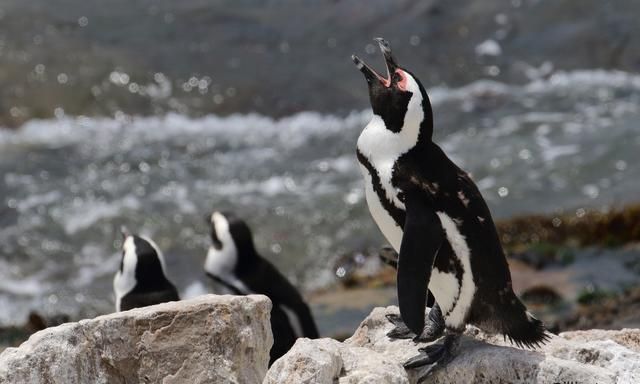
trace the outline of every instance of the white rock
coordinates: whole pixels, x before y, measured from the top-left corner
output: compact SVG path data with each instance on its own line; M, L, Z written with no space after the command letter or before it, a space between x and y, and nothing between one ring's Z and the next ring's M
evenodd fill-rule
M500 336L487 335L475 328L469 327L462 339L456 357L444 369L437 371L425 383L576 383L621 384L640 383L640 330L604 331L597 330L565 333L555 337L538 351L524 350L512 346ZM289 352L272 365L263 384L313 383L317 384L346 383L415 383L417 379L416 371L405 372L401 363L418 353L417 349L426 344L416 345L410 340L390 340L385 334L393 327L384 316L389 313L398 313L397 307L375 308L361 324L353 336L342 343L328 339L312 340L300 339Z
M349 346L332 339L321 339L313 340L305 339L298 339L296 343L288 353L273 364L263 383L268 384L289 384L322 383L354 383L387 383L408 384L409 382L401 365L386 358L382 355L365 348Z
M191 300L168 303L112 314L43 330L33 335L18 348L7 348L0 356L0 383L45 383L49 384L94 383L259 383L266 373L271 345L273 341L269 321L271 303L267 297L259 295L243 296L226 296L206 295Z

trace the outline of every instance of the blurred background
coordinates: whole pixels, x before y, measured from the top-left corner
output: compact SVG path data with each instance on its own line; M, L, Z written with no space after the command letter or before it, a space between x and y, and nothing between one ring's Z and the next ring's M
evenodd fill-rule
M361 177L354 154L357 136L371 117L366 84L349 58L354 52L380 70L384 64L372 38L382 36L389 40L400 64L415 73L429 91L435 114L435 140L463 168L470 172L490 206L508 253L516 291L552 329L640 327L640 196L640 23L640 2L629 0L346 1L299 1L111 0L0 0L0 322L2 343L16 343L29 313L35 311L46 319L77 319L113 311L112 278L120 262L120 225L153 237L165 253L170 277L185 297L211 291L201 268L209 245L207 217L213 209L234 210L252 226L260 252L282 270L308 297L323 336L349 335L371 307L395 302L394 273L378 263L377 252L385 242L366 210Z

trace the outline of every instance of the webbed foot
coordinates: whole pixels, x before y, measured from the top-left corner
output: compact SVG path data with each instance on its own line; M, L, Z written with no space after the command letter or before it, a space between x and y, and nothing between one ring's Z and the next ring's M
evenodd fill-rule
M395 326L392 330L387 333L387 336L392 339L408 339L412 338L415 342L429 342L434 341L443 335L445 327L444 320L440 308L437 303L431 308L431 309L425 323L424 329L421 335L415 335L405 324L400 316L396 314L390 314L386 315L387 319Z
M413 357L404 363L405 369L413 369L427 366L425 369L419 372L418 384L422 382L438 369L443 367L453 359L455 351L459 343L460 333L456 333L454 334L447 334L444 338L442 343L434 344L419 349L419 355Z
M395 327L387 333L387 336L392 339L409 339L415 336L411 330L406 326L401 317L397 314L387 314L386 317Z

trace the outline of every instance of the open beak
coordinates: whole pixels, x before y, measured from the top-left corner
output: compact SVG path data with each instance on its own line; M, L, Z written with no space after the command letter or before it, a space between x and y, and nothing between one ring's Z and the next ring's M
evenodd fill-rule
M387 71L386 76L383 76L377 72L362 60L355 55L352 55L352 59L358 68L365 76L368 82L376 79L387 87L391 84L391 74L394 73L398 66L396 61L392 54L391 48L388 42L382 38L375 38L374 40L379 43L379 47L384 56L386 69Z

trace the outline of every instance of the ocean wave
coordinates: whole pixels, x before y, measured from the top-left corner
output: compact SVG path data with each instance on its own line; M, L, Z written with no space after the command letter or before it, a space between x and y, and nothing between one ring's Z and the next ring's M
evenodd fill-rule
M115 143L135 150L135 144L130 138L145 141L165 141L172 138L206 135L217 138L224 137L231 143L255 144L266 141L276 142L284 147L298 147L315 138L338 133L349 128L361 127L370 119L371 111L354 111L346 116L339 116L314 112L302 112L286 117L277 119L253 113L245 114L235 114L225 117L211 115L198 118L172 113L161 116L120 116L116 118L97 117L93 118L67 116L52 120L30 120L16 131L0 130L0 146L21 145L42 145L51 148L58 148L66 145L89 142L97 146L103 146ZM584 88L599 88L640 90L640 75L623 71L594 69L590 70L557 71L544 78L536 79L521 85L507 84L491 80L479 80L458 88L452 88L444 86L434 87L428 90L431 102L435 108L446 103L511 95L527 96L525 94L553 93L563 89L585 94ZM563 119L562 113L544 113L535 117L544 116L556 119ZM526 116L535 116L535 111ZM603 97L607 95L595 94Z

